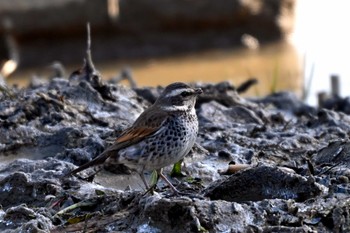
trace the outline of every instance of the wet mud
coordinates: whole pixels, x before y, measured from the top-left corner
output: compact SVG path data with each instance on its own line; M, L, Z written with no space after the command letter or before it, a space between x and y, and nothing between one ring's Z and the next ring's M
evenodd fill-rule
M82 172L79 177L63 177L67 172L97 156L155 100L161 91L162 87L132 89L112 82L102 81L99 75L86 69L73 74L70 78L58 77L43 82L33 81L26 89L13 89L11 95L3 93L0 97L0 232L7 232L316 232L350 232L349 208L350 186L349 151L350 117L342 112L307 106L291 93L283 92L255 99L242 98L231 84L225 82L216 84L191 83L205 91L199 98L196 107L200 128L196 144L182 165L183 177L170 178L175 186L185 194L175 196L165 183L159 183L154 193L144 194L141 181L133 174L125 173L125 169L108 168L87 180L81 179L94 173L93 169ZM167 167L164 173L169 175L172 167Z

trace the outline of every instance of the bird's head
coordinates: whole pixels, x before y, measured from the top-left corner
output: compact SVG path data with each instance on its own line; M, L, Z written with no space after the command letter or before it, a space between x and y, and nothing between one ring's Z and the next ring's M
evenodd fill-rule
M192 109L195 105L197 96L201 94L202 90L199 88L193 88L184 83L178 82L171 84L167 86L157 100L155 104L162 109L168 111L187 111Z

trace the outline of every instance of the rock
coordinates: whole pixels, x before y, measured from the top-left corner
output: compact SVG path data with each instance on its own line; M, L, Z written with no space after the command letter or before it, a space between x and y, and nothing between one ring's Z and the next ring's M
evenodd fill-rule
M334 142L330 142L328 146L323 148L320 150L318 152L314 157L313 155L313 161L314 161L316 165L329 164L336 164L341 163L344 165L349 166L350 160L349 155L348 157L350 150L350 143L346 141L332 141Z
M270 104L274 105L277 108L282 110L291 111L296 114L313 114L317 111L316 110L310 106L307 105L294 94L290 92L279 92L267 96L264 98L255 100L254 102L261 103L266 104L264 105Z
M249 101L247 101L243 98L239 96L236 90L236 87L232 86L229 82L221 82L214 85L213 84L201 85L196 85L201 88L202 88L203 92L198 98L196 105L198 107L204 103L215 101L220 104L224 106L229 107L238 105L242 105L248 107L253 107L257 106L253 103Z
M44 214L40 213L40 209L35 211L31 209L24 205L14 207L10 208L3 214L1 214L0 221L0 230L3 232L7 232L7 230L14 232L41 232L39 233L49 232L53 225L49 217Z
M278 168L265 166L261 166L253 168L247 169L230 176L228 179L211 184L205 191L205 195L213 200L222 200L234 202L255 201L278 198L283 199L294 199L299 201L303 201L315 197L321 193L321 189L311 177L307 178L302 176L286 172L283 170Z
M47 204L44 200L47 195L53 195L55 196L62 192L60 177L62 176L63 172L67 170L67 165L63 162L55 159L41 160L36 161L32 160L23 159L21 160L17 160L0 170L0 192L0 202L3 208L7 208L22 203L32 206L43 207Z
M116 138L115 132L119 132L131 124L142 111L147 104L138 98L135 92L121 86L109 85L111 95L115 97L115 101L111 101L102 94L88 82L83 80L76 85L59 79L55 79L46 85L38 87L33 87L25 92L18 93L16 100L5 100L0 103L0 113L3 127L0 128L0 151L9 155L15 155L19 157L24 157L27 153L39 158L52 157L63 158L81 164L102 151L105 146L101 138L111 137ZM108 129L103 128L108 125L115 130ZM77 143L81 146L76 147ZM101 136L94 136L97 134Z
M350 97L346 97L344 98L337 96L333 96L335 97L331 97L322 102L321 103L319 107L321 108L325 108L331 110L333 110L346 113L347 114L349 114L350 112Z

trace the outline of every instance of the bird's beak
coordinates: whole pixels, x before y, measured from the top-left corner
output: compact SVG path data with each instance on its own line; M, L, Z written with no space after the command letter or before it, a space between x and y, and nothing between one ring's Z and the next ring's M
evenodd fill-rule
M200 88L195 88L194 90L196 95L199 95L203 93L202 89Z

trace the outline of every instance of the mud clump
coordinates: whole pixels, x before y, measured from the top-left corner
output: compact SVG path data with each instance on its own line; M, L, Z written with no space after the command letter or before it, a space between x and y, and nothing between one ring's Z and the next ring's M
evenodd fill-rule
M249 201L260 201L266 199L274 199L278 198L283 199L293 199L297 201L304 201L320 194L322 190L316 184L313 178L307 178L294 173L290 173L276 167L260 166L245 170L231 176L227 179L216 184L213 184L207 188L206 195L213 200L222 200L238 202Z
M88 181L75 177L61 178L67 172L97 156L157 98L163 88L130 88L101 80L98 74L83 69L68 78L58 77L46 82L36 82L21 90L13 90L13 96L0 95L0 205L0 231L53 232L73 231L100 232L120 231L127 232L294 232L345 232L349 230L350 172L348 159L350 127L350 116L340 112L307 106L290 93L280 93L257 99L242 98L231 84L225 82L217 84L191 84L205 91L199 99L196 107L200 128L196 144L184 162L183 173L187 176L171 180L184 195L174 196L166 184L160 183L153 194L144 194L140 179L132 174L119 174L102 171ZM220 173L230 165L243 168L232 173ZM91 176L92 170L83 171L81 177ZM171 166L163 172L170 175Z

